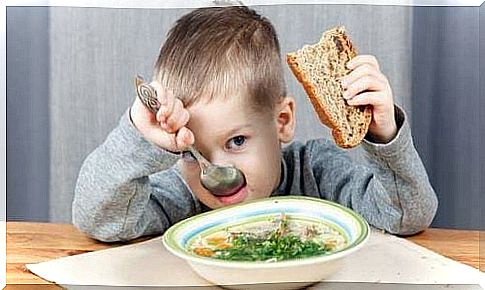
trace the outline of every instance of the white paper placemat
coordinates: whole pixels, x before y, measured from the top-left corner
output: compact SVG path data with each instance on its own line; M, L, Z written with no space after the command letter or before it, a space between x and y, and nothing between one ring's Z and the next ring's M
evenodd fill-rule
M99 285L122 286L160 286L169 287L192 286L210 286L211 284L198 276L185 261L170 254L163 246L161 236L147 241L135 244L83 254L61 258L37 264L27 264L27 269L46 280L64 285ZM373 229L370 238L366 245L359 251L344 259L342 270L328 278L328 282L359 282L382 283L422 284L432 285L439 284L481 285L485 290L485 274L474 268L447 258L408 241Z

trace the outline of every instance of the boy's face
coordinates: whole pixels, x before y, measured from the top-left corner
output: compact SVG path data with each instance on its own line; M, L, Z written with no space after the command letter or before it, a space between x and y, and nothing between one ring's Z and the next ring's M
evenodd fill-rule
M279 184L281 172L281 142L288 142L293 138L294 122L294 100L286 97L281 103L277 104L274 112L257 112L249 106L247 98L237 97L232 97L225 100L214 100L208 103L204 102L197 103L187 108L190 114L190 119L187 126L195 135L195 147L212 163L218 165L232 165L242 171L246 179L246 185L235 194L224 197L218 197L212 194L200 184L200 169L197 162L186 153L181 161L181 170L184 178L197 198L208 207L213 209L250 200L268 197Z

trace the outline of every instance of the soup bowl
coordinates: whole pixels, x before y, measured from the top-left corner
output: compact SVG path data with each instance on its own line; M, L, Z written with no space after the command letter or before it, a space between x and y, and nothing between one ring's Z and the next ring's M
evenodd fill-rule
M166 231L163 237L163 244L171 253L185 260L197 274L206 280L216 285L232 288L243 285L247 286L266 285L262 288L277 285L286 285L285 289L289 285L298 285L298 287L324 280L340 269L342 260L361 248L368 240L370 232L368 223L359 215L353 211L336 203L316 198L295 196L273 197L222 208L191 217L174 225ZM275 219L283 215L290 219L310 221L315 224L320 224L335 230L343 236L346 242L342 247L331 252L310 257L276 261L232 261L197 255L191 249L191 245L196 241L215 232L230 228L239 228L263 221Z

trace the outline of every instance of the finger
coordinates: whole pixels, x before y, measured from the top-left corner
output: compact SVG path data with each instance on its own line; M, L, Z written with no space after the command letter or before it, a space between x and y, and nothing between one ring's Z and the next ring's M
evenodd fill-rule
M173 113L175 108L175 104L178 102L182 102L178 99L173 97L171 93L167 91L167 96L165 99L166 101L165 105L162 105L157 113L157 119L159 122L163 122L167 120Z
M156 118L158 122L162 122L165 118L164 118L168 111L167 107L173 105L169 102L171 101L171 96L168 91L164 88L162 86L159 82L155 81L152 81L149 85L155 89L157 99L160 105L160 107L156 114Z
M377 106L383 105L383 104L385 100L381 93L375 92L366 92L360 94L349 100L347 100L347 103L352 106L368 105Z
M174 123L168 123L167 126L169 128L169 132L174 132L174 133L179 130L187 124L189 120L189 115L188 111L184 110L179 114L177 114L178 117L172 121L172 120L169 121Z
M162 105L166 105L167 101L167 91L160 83L156 81L152 81L150 84L151 87L155 89L156 95L158 102Z
M386 88L385 83L381 81L377 78L373 76L364 76L354 81L348 85L347 90L344 90L343 97L348 100L365 91L384 91Z
M173 112L166 118L165 122L163 122L166 126L167 131L173 133L180 129L187 121L188 123L188 111L184 109L182 102L180 100L176 100L174 103Z
M177 151L177 147L175 139L176 135L171 133L167 133L166 131L159 130L161 129L159 128L153 130L151 134L155 140L156 145L157 144L164 144L161 147L173 152Z
M375 68L375 67L367 63L365 63L362 65L357 67L346 76L344 76L341 80L341 81L343 88L347 88L350 84L361 78L365 76L372 76L377 78L382 79L383 75L378 71Z
M374 67L375 67L376 70L380 71L380 66L375 56L371 55L358 55L352 59L347 62L347 68L352 69L354 69L359 66L364 64L368 64Z
M170 114L171 110L173 109L173 105L175 100L175 98L172 92L164 87L158 82L157 81L153 81L149 84L155 89L158 102L160 103L161 107L157 113L157 120L161 121L160 120L162 116L163 118L163 114ZM166 107L165 110L160 113L160 109L163 107Z
M189 121L190 117L190 114L188 110L184 108L182 111L181 116L178 122L179 128L187 125Z
M175 139L178 150L182 151L186 149L194 143L195 139L193 133L186 127L182 127L177 133Z

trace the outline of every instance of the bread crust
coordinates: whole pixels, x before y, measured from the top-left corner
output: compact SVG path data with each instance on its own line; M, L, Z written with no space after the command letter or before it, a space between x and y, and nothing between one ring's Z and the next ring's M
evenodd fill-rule
M336 144L343 148L351 148L357 146L365 136L372 118L371 106L363 106L363 116L360 116L362 126L362 130L358 129L358 135L349 139L347 135L334 118L328 108L325 104L322 97L318 95L316 85L312 82L307 74L300 66L301 61L298 57L298 52L289 52L286 57L287 62L291 70L297 79L303 86L321 122L332 129L332 134ZM321 41L317 45L322 45L322 42L332 39L335 43L334 48L338 50L340 61L345 59L345 63L357 55L357 51L346 34L344 27L340 26L329 30L324 33ZM338 97L343 99L342 93L344 89L340 88ZM352 107L346 103L345 101L345 106ZM347 75L351 70L346 70Z

